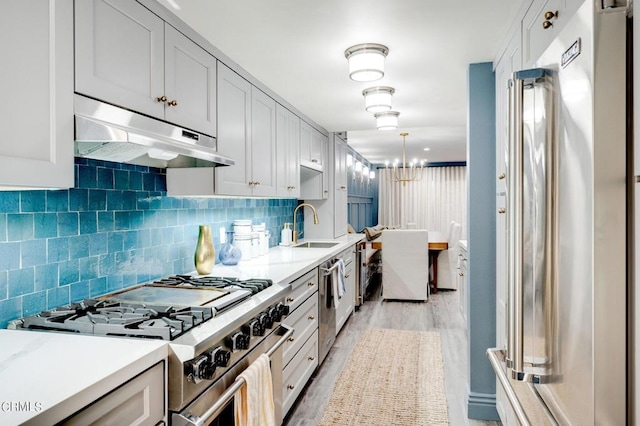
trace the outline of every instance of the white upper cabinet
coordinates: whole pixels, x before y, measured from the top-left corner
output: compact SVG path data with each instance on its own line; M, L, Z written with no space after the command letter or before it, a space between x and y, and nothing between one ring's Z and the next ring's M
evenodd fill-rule
M310 168L321 171L323 170L323 164L326 157L326 153L327 137L302 120L301 125L300 148L300 159L301 165Z
M165 117L167 121L214 136L216 135L216 93L217 81L216 77L217 63L216 58L212 56L170 25L165 24L165 95L168 99L165 105Z
M327 165L327 161L329 157L329 145L327 136L317 131L315 131L317 137L315 142L319 144L319 151L321 152L320 159L321 165L323 168L323 199L328 199L329 197L330 185L329 180L330 176L329 169L330 169ZM314 139L312 136L312 148L314 144Z
M0 69L0 79L3 83L3 100L0 104L0 178L0 188L68 188L74 186L73 143L74 136L73 117L73 2L69 0L50 0L34 2L16 1L4 2L0 16L0 38L2 42L0 49L3 65Z
M322 168L324 164L327 155L326 151L327 143L327 137L315 129L312 128L311 142L310 153L310 162Z
M215 183L216 193L222 194L245 195L251 195L251 153L250 149L251 139L251 115L252 111L251 96L251 84L220 62L218 69L218 152L235 160L235 166L217 167L215 175L216 179Z
M215 58L143 6L132 0L87 0L75 2L76 92L195 130L211 136L216 136L216 62Z
M300 194L300 157L299 153L300 145L300 118L281 105L277 103L276 108L276 138L277 142L276 151L277 156L276 167L277 196L281 197L298 198Z
M535 61L546 49L550 45L551 41L557 37L561 30L571 17L577 10L584 0L534 0L527 12L522 21L522 63L524 68L530 68L535 66Z
M252 195L267 196L276 196L276 102L270 97L255 87L252 87L252 94L251 149L252 180L249 185L252 187Z
M339 237L347 233L347 200L348 196L347 189L347 168L346 164L347 152L347 144L343 140L336 136L335 139L335 163L334 177L335 181L334 190L334 237Z
M164 21L135 1L123 0L87 0L75 2L76 92L84 94L149 115L164 119L164 104L156 100L164 95Z
M234 166L216 168L215 194L233 195L276 196L276 102L226 66L220 63L218 69L218 151L236 161Z

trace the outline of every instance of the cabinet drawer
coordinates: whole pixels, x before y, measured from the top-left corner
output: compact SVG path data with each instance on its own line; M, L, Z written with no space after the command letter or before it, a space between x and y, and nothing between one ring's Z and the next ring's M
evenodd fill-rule
M349 248L339 253L337 257L343 259L345 266L349 265L349 263L352 263L354 259L354 252L353 254L354 248L352 247Z
M318 365L318 336L316 331L312 336L289 364L283 371L283 388L282 392L283 398L283 416L286 415L299 395L315 369Z
M98 423L120 425L128 424L145 425L156 425L165 418L164 381L164 363L160 362L154 366L95 402L62 423L66 425L82 425Z
M283 346L283 365L286 366L306 341L314 332L318 327L318 298L317 293L315 293L305 301L301 306L286 317L283 323L294 328L294 334L287 340Z
M318 269L316 268L291 282L292 289L288 296L287 296L285 304L289 306L290 312L292 312L313 293L318 290Z

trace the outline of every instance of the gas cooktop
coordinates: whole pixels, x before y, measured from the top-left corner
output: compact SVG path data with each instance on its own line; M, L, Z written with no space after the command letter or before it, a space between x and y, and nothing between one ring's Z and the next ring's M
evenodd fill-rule
M213 314L212 309L208 307L184 307L162 306L132 303L116 302L105 300L88 299L81 302L73 303L21 319L23 328L66 331L87 334L141 337L171 340L188 330L212 318Z
M187 331L205 322L220 313L235 307L255 294L273 285L271 280L256 279L242 280L235 278L203 277L194 277L186 275L175 275L99 297L69 304L12 322L10 328L34 329L75 332L85 334L137 337L173 340Z

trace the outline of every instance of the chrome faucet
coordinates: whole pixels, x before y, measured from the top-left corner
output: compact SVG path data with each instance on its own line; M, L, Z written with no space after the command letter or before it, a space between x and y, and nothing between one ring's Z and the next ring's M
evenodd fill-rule
M296 223L297 219L296 218L298 209L304 206L307 206L311 208L313 212L314 216L314 224L318 224L319 222L317 212L314 206L310 204L306 203L301 203L294 209L293 218L293 244L296 244L299 236L301 236L303 232L302 231L299 235L296 229Z

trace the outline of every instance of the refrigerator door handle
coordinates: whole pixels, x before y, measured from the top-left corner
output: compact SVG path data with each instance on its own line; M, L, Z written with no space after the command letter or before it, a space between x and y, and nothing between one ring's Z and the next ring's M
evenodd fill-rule
M499 348L489 348L486 353L497 377L504 390L508 400L519 422L523 426L532 426L510 383L507 375L503 369L501 364L500 357L504 357L504 350Z
M524 321L524 252L523 246L524 238L524 215L525 211L523 195L524 167L523 157L525 153L524 126L524 90L532 88L540 82L546 81L553 76L553 71L541 68L515 72L512 82L509 86L509 104L510 108L509 121L509 142L507 184L506 188L508 233L507 254L508 270L507 276L508 282L507 340L505 362L510 371L513 379L533 383L545 383L551 380L544 368L525 369ZM553 179L553 172L548 170L549 177ZM553 229L552 225L548 224L549 229Z

